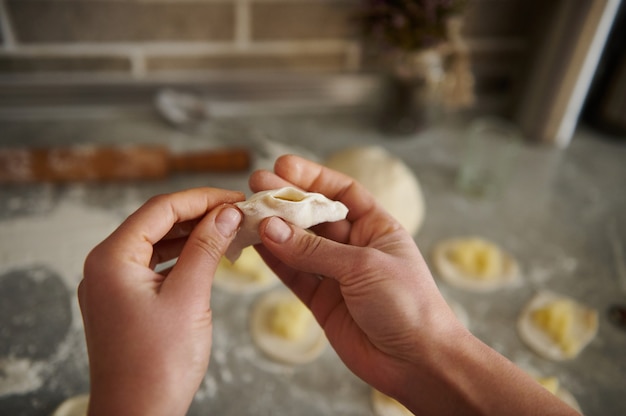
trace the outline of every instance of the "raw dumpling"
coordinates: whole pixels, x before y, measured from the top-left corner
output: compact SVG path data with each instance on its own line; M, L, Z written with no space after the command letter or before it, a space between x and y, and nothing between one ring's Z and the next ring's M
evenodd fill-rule
M527 303L518 319L518 333L521 339L534 351L545 358L558 361L575 358L590 341L595 337L598 327L598 314L596 310L587 307L568 297L547 291L540 291Z
M302 364L312 361L318 357L325 348L327 341L323 331L307 307L291 292L285 289L277 289L266 293L258 300L252 310L250 327L253 340L262 352L274 360L288 364Z
M472 291L482 292L494 290L511 284L519 279L519 267L517 261L509 254L504 251L497 245L484 239L476 237L466 237L446 240L437 244L433 252L433 264L438 276L453 286Z
M420 185L413 171L400 159L392 155L382 147L376 146L367 146L347 149L334 154L326 161L325 165L330 168L346 174L362 184L389 213L412 235L416 234L422 224L425 213L425 207L424 200Z
M330 200L321 194L306 192L290 187L260 192L253 195L247 200L236 204L245 216L240 229L225 255L231 262L235 262L245 247L260 243L260 238L258 234L258 226L263 219L272 216L278 216L291 223L303 228L307 228L325 222L335 222L346 218L349 209L340 202Z

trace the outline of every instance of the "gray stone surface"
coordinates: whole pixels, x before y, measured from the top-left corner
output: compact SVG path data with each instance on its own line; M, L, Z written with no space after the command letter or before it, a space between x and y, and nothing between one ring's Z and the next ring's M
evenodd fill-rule
M277 117L214 120L191 132L174 131L148 112L122 118L93 117L0 122L4 145L143 142L166 143L178 150L241 144L258 149L262 139L305 150L320 159L347 145L381 145L404 160L418 176L426 199L426 219L415 240L427 259L434 244L444 238L475 233L498 242L517 257L523 270L523 284L491 294L471 294L439 283L443 293L467 310L470 331L518 364L546 375L556 375L578 400L585 415L626 414L624 396L626 333L609 324L605 313L611 304L626 303L625 263L626 251L626 140L612 140L580 127L569 149L559 150L525 144L519 151L508 186L501 194L480 198L463 194L454 186L467 125L461 121L442 125L403 139L382 137L364 118L343 116ZM0 414L23 415L48 415L65 398L88 391L88 367L75 291L81 272L82 255L136 207L153 194L204 185L247 190L247 174L219 175L175 175L163 181L146 183L0 186L0 405ZM370 415L369 388L348 371L329 348L314 364L291 368L271 362L253 347L247 330L248 312L254 298L215 291L213 297L215 325L211 365L189 414L250 415ZM600 329L597 337L574 361L555 363L538 357L522 344L514 330L517 314L536 289L547 288L573 297L600 311ZM268 166L259 151L256 166Z

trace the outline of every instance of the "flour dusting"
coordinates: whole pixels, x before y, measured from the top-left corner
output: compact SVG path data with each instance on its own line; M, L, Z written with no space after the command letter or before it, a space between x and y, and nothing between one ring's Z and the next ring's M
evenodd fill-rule
M119 218L109 213L80 203L64 201L46 215L13 219L0 222L0 267L5 271L15 268L31 266L35 264L46 264L55 270L64 279L64 283L70 288L75 287L81 279L83 262L90 249L110 234L121 222Z
M36 391L44 385L61 385L65 382L54 376L59 367L71 361L85 368L85 380L88 376L87 362L80 312L76 299L75 290L82 277L82 269L84 260L89 251L110 234L121 222L119 215L86 205L80 200L83 195L74 194L57 205L37 215L14 218L0 221L0 274L14 269L29 268L37 264L47 266L58 274L69 291L74 293L72 297L72 326L67 336L59 345L52 356L44 361L12 356L0 357L0 397ZM47 276L44 271L35 269L31 276L37 282L43 282ZM14 198L10 203L11 207L24 207L25 201Z
M16 358L0 358L0 397L7 395L28 393L37 389L43 385L43 372L46 365L42 362Z
M195 395L196 400L204 400L213 398L216 396L218 389L218 385L215 379L211 376L207 375L204 379Z

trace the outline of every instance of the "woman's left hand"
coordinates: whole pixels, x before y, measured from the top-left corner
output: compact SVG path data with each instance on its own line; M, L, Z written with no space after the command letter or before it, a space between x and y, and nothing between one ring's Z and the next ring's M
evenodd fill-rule
M152 198L127 219L124 223L88 255L84 268L84 278L77 291L84 322L90 364L91 390L89 414L123 414L184 415L207 370L212 338L212 319L210 303L211 285L219 260L232 240L241 221L241 213L232 204L245 199L242 193L209 188L199 188ZM160 272L154 271L157 264L178 258L173 268Z

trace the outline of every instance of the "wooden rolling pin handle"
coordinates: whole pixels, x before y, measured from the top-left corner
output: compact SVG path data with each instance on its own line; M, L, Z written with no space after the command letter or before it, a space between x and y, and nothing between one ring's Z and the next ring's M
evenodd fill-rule
M242 148L231 148L227 149L218 149L207 151L201 151L182 154L172 154L170 158L170 170L180 172L228 172L247 171L250 167L251 163L251 159L249 150Z
M173 171L184 172L235 172L248 170L250 166L250 152L245 149L221 149L183 154L172 154L167 148L158 146L140 146L110 147L97 147L87 146L70 148L32 149L0 149L0 183L57 182L86 181L103 181L161 179Z
M169 158L167 149L158 147L151 147L131 146L122 148L84 146L71 148L15 149L0 149L0 183L57 182L86 181L103 181L137 179L153 179L164 178L168 173L168 164Z

